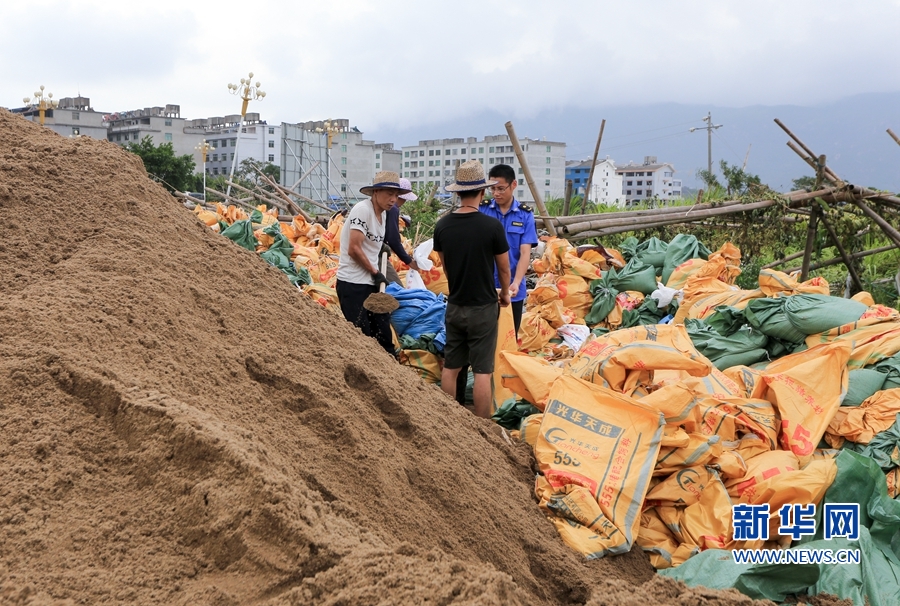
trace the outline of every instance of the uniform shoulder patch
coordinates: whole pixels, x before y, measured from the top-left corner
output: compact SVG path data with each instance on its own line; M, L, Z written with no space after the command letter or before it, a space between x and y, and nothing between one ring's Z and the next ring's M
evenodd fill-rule
M491 202L491 200L487 199L483 199L480 203L481 206L486 206L490 204Z
M532 207L528 205L519 203L519 209L524 210L524 211L533 213L533 207Z

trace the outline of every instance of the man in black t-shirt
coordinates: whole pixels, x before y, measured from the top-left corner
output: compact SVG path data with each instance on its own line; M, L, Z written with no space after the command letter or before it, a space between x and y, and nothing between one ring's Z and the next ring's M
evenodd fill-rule
M478 212L484 189L497 182L486 180L482 165L476 161L468 161L458 168L455 183L445 187L448 192L457 192L460 197L460 207L439 220L434 232L434 249L440 256L449 285L449 296L445 319L447 338L444 352L445 361L441 379L442 389L452 397L456 398L456 382L461 369L467 362L471 367L475 378L473 394L476 416L490 418L492 397L491 376L493 371L498 329L499 307L510 305L509 283L510 275L508 252L509 247L503 226L498 220ZM494 283L494 269L496 265L501 287L499 298Z

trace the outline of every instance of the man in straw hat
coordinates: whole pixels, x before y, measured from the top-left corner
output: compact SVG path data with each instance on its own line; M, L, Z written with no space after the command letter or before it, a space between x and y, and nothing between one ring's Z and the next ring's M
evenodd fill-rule
M387 281L379 266L379 255L385 239L386 212L396 204L399 195L409 194L411 190L401 186L397 172L383 171L376 174L373 185L361 188L359 192L371 198L356 204L346 218L340 239L340 258L337 273L336 289L342 312L345 318L361 329L363 333L376 339L387 352L394 355L389 314L376 314L365 309L363 305L368 296L379 291L379 286Z
M509 248L503 226L498 220L479 212L479 206L485 189L497 183L485 179L484 169L478 161L468 161L458 167L455 183L444 187L449 192L458 192L460 199L460 207L439 220L434 233L434 249L440 256L448 280L449 296L445 319L446 331L445 361L441 379L442 389L452 397L456 397L457 378L462 367L468 363L471 367L475 378L473 394L476 415L486 418L490 416L492 393L491 381L498 331L499 307L510 305L510 274L508 252ZM500 279L499 297L494 285L494 272L495 266Z

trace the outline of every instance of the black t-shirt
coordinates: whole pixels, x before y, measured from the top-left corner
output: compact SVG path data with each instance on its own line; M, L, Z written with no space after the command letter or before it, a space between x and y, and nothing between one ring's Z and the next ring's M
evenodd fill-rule
M485 305L498 300L494 279L495 255L508 253L509 247L503 226L497 219L478 212L457 213L453 212L438 220L434 234L434 250L443 253L445 265L444 269L448 280L449 288L449 303L461 306L472 306Z

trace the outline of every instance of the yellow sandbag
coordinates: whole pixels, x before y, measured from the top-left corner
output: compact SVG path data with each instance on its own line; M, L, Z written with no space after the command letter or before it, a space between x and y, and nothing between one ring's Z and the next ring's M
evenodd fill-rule
M336 275L339 264L339 257L335 255L320 254L319 259L319 266L320 274L319 281L330 288L334 288L336 283Z
M197 204L193 211L200 221L209 226L217 225L220 217L214 212L205 209L199 204Z
M330 311L342 317L342 313L340 309L338 298L335 289L322 284L318 283L314 283L309 285L305 285L300 289L314 301Z
M900 494L900 468L894 468L887 472L886 473L887 493L890 498L896 499Z
M681 324L686 319L703 319L714 313L717 306L725 305L743 309L751 299L764 297L762 290L741 290L722 281L718 278L723 272L728 273L727 261L723 256L708 261L689 277L683 287L684 296L672 323Z
M683 447L674 447L660 448L658 459L653 472L654 476L666 476L679 472L684 468L696 465L704 465L721 456L725 449L724 441L717 435L709 435L698 433L688 434L689 440L688 445Z
M558 328L566 323L563 318L563 306L561 301L560 294L555 284L555 280L542 277L538 282L533 290L529 291L526 301L526 305L529 311L534 312L541 316L551 327Z
M726 479L724 483L729 494L733 499L745 502L757 502L757 485L777 475L794 471L800 469L800 463L796 455L789 451L781 450L764 452L745 461L747 469L745 475L738 478Z
M671 506L687 506L699 502L702 492L706 485L715 482L719 482L719 476L717 472L702 465L696 465L683 468L679 473L668 476L648 491L644 505L646 507Z
M725 262L725 268L718 274L718 279L727 284L734 284L736 279L741 273L740 265L741 263L741 253L739 248L730 242L726 242L716 251L709 255L709 260L715 262L722 258Z
M868 444L876 434L888 429L895 423L897 415L900 410L900 387L876 392L857 407L840 407L829 423L825 437L826 441L834 448L841 448L844 439L861 444Z
M698 258L694 258L686 261L675 267L669 277L666 286L677 290L683 288L690 277L697 274L709 261Z
M399 357L400 364L408 366L414 369L425 382L433 384L441 381L442 360L436 355L430 352L422 350L401 350Z
M783 357L770 363L762 374L766 387L765 399L773 403L781 419L779 442L782 449L794 452L798 457L802 466L807 464L839 406L842 394L846 393L848 382L847 362L850 355L850 344L845 342L835 342L814 347L808 350Z
M564 275L557 280L556 285L562 302L565 307L571 309L575 314L577 318L582 320L590 310L593 302L593 298L589 290L589 285L586 280L578 276Z
M700 551L698 547L691 548L680 543L660 518L655 509L648 509L642 513L639 531L636 542L648 555L652 566L657 569L667 568L679 565Z
M307 269L313 282L321 282L321 267L319 261L319 256L317 250L312 247L306 247L295 244L290 260L294 263L295 267L302 267Z
M900 321L896 321L892 317L870 316L855 322L846 324L816 335L807 336L806 343L809 348L821 343L844 342L852 344L852 350L847 366L851 370L871 365L900 352Z
M875 301L870 293L866 291L861 291L852 296L851 299L855 301L860 302L868 306L872 306L875 305Z
M541 473L535 487L540 506L550 518L566 543L590 559L629 551L634 541L639 523L641 506L649 485L651 471L659 449L664 419L659 413L630 398L576 378L563 375L553 384L534 451Z
M513 397L513 392L502 382L502 373L500 365L502 359L501 354L505 352L516 352L518 347L512 310L510 306L500 307L500 314L498 320L498 335L494 360L494 371L492 377L492 415L507 400Z
M340 254L340 236L344 221L344 217L341 213L337 213L331 217L325 232L320 235L318 242L320 255L333 254Z
M550 390L553 384L563 373L563 369L552 365L542 359L530 356L522 352L510 351L501 351L495 368L499 370L503 386L543 411L549 398Z
M815 294L830 295L829 283L823 278L816 277L801 283L791 277L787 274L773 269L761 269L758 281L760 290L769 298L779 294L787 295L802 294Z
M523 351L535 351L539 350L543 347L553 338L557 335L556 330L551 327L537 312L531 311L526 311L522 317L519 333L519 348Z
M432 269L419 272L426 287L426 289L435 294L441 294L449 297L449 284L443 267L439 265L434 265Z
M694 469L702 469L694 467L682 471L682 481L687 484L693 480L691 487L699 493L696 501L687 507L679 506L659 506L655 508L662 522L672 531L675 538L689 551L724 548L729 542L733 534L731 523L732 502L723 485L716 476L715 472L711 472L710 479L703 484L702 478L691 473Z

